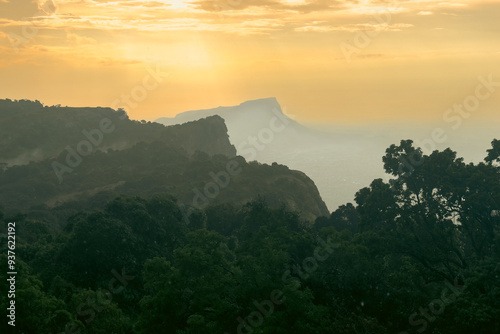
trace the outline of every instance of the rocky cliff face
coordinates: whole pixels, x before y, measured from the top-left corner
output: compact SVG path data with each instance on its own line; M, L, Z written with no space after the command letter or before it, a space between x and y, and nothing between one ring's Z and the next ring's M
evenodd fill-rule
M199 120L177 125L166 127L164 132L161 133L160 140L172 146L177 146L181 147L191 154L197 151L207 152L210 155L221 154L230 157L236 156L236 148L229 142L228 131L224 121L220 116L211 116Z
M269 164L274 162L288 166L293 169L302 171L315 181L324 199L330 201L332 207L336 207L338 194L339 183L343 182L332 176L332 174L340 174L331 167L339 164L331 161L338 156L341 161L346 154L342 150L343 144L339 138L333 138L317 131L307 128L286 115L275 97L247 101L235 106L221 107L210 109L183 112L172 118L160 118L156 121L166 125L178 124L198 119L212 115L218 115L224 119L228 129L229 138L236 148L237 154L242 156L248 161L256 161ZM359 189L355 188L353 193Z
M326 133L306 127L287 116L286 108L281 106L275 98L264 98L244 102L239 105L202 110L187 111L172 118L161 118L156 121L168 125L181 123L213 115L219 115L225 120L231 142L236 148L237 154L242 156L248 161L256 161L269 164L275 162L306 173L316 184L324 200L332 210L343 204L354 201L354 195L362 186L383 175L383 171L380 164L380 158L387 146L384 142L382 145L364 134L350 133L341 127L334 133ZM375 168L365 168L372 164Z

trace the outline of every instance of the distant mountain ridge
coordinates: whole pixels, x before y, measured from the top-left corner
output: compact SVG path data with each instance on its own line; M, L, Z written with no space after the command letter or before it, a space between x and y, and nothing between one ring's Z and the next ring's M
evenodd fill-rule
M313 180L319 189L322 197L332 211L340 205L354 201L354 194L364 185L383 174L380 159L384 152L386 146L366 136L340 130L334 133L327 133L309 128L288 117L283 111L275 97L247 101L233 107L219 107L211 109L188 111L171 118L158 118L157 122L168 125L179 124L212 115L218 115L224 119L226 123L231 143L236 147L237 153L249 161L255 160L264 163L271 163L275 162L286 165L293 169L303 171ZM366 166L376 166L371 168Z
M46 107L38 102L1 100L0 105L0 134L2 141L0 152L0 204L8 214L15 214L18 210L33 212L41 208L45 211L62 206L64 212L75 213L74 208L81 207L84 203L94 210L101 203L121 194L146 197L162 194L167 194L176 198L183 207L201 209L207 205L229 203L243 204L262 196L274 207L285 205L310 220L330 214L313 181L303 173L278 164L264 165L255 162L247 163L244 158L236 156L235 147L230 143L225 122L220 116L215 115L178 125L166 126L157 123L133 121L120 112L107 108L86 108ZM33 149L40 153L36 156L28 156Z
M328 159L328 155L334 156L347 153L344 144L345 139L342 135L335 136L311 129L290 118L284 113L276 98L272 97L247 101L236 106L199 110L194 110L181 113L171 118L166 117L155 120L166 125L179 124L212 115L217 115L223 118L226 123L231 143L236 147L237 153L250 161L254 160L267 163L275 162L289 166L295 169L303 171L313 179L323 195L326 193L331 194L328 199L334 206L345 202L336 190L340 182L335 182L326 174L332 166L317 163L323 159ZM315 151L319 152L317 154L311 153ZM332 173L337 172L332 169Z
M186 111L171 118L167 117L160 118L155 121L165 125L180 124L210 116L220 116L225 120L228 130L230 141L236 147L237 153L249 160L257 160L263 162L271 163L278 160L271 161L273 157L279 158L283 154L289 154L290 148L297 149L310 149L311 145L318 146L323 145L325 140L331 139L330 135L306 127L286 115L275 97L271 97L246 101L236 106L227 106L208 109Z
M212 109L194 110L188 111L178 114L173 118L165 117L157 119L156 122L166 125L174 125L196 120L207 117L216 115L222 117L228 126L228 133L232 143L238 148L244 146L244 142L248 140L249 135L258 136L263 129L275 128L274 132L281 132L281 125L285 125L284 131L305 134L310 134L310 130L284 114L280 105L275 97L271 97L246 101L236 106L222 106ZM238 150L238 153L246 157L243 153L244 148ZM273 140L280 140L274 136Z
M215 108L198 110L192 110L180 113L173 118L165 117L157 119L157 122L167 125L177 124L195 120L209 116L218 115L225 119L227 118L232 121L240 118L244 119L249 116L245 114L249 113L256 118L262 119L262 116L268 115L272 115L274 109L275 110L283 115L283 112L280 105L275 97L268 97L270 98L265 98L246 101L236 106L220 106Z

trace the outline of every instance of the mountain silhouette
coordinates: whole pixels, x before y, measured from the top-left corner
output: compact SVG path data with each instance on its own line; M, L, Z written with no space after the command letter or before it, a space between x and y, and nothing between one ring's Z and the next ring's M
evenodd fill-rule
M268 165L245 161L244 157L236 156L236 148L230 143L225 122L220 116L215 115L177 125L165 126L157 123L129 120L122 112L107 108L90 108L48 107L38 102L0 100L0 122L5 130L2 134L4 140L0 146L0 204L5 207L7 213L12 214L19 210L30 210L37 206L52 208L74 202L95 204L122 194L133 196L151 197L160 194L172 195L185 207L203 208L213 204L234 203L243 204L259 197L266 199L272 206L279 207L283 205L302 214L304 218L312 220L319 216L325 216L329 213L313 181L303 173L278 164Z
M322 132L303 125L287 116L275 97L247 101L235 106L183 112L171 118L166 117L155 120L166 125L179 124L209 116L217 115L223 118L226 123L231 143L236 147L237 153L249 161L254 160L265 163L276 162L304 172L313 179L329 208L333 210L340 205L353 200L355 194L362 185L383 174L380 162L380 158L388 144L376 142L371 138L340 131L334 134ZM379 169L375 168L367 169L366 166L375 166L379 164Z

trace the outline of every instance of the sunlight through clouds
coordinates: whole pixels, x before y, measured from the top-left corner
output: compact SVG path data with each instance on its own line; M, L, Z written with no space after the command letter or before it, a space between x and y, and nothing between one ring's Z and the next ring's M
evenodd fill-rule
M66 71L85 73L100 66L116 69L121 74L106 79L111 86L120 82L119 76L129 76L130 69L152 61L177 68L179 85L171 89L181 96L189 95L180 89L192 85L200 88L200 102L204 99L204 85L220 85L242 98L258 98L260 94L275 95L305 111L312 110L320 117L327 114L333 104L347 110L360 110L354 93L342 91L347 87L356 90L359 82L365 82L367 74L381 81L370 84L369 89L384 89L385 93L371 96L372 100L384 104L388 102L398 111L396 93L403 82L416 81L414 109L424 108L426 101L418 98L418 92L427 92L426 79L441 73L448 85L499 61L498 49L492 41L499 33L500 2L491 0L436 1L432 0L348 0L84 0L45 0L35 3L30 0L0 1L0 65L4 79L15 75L17 66L28 63L33 76L54 67L61 76ZM362 32L373 35L365 47L359 50L351 63L346 64L340 45L355 42ZM399 65L406 76L390 79L387 74ZM54 76L41 76L47 85L59 85ZM308 99L296 100L301 88L309 90ZM187 108L191 99L183 98L174 103ZM420 69L414 65L402 66L412 62L422 62L427 65ZM153 112L156 106L152 103L145 112ZM340 93L331 94L333 88ZM48 13L39 10L43 6Z

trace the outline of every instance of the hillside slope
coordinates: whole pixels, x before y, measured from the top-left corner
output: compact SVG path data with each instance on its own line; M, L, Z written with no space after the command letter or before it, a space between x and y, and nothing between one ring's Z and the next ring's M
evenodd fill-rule
M270 166L257 163L247 163L245 159L235 155L235 148L230 143L224 121L220 116L212 116L180 125L171 126L120 119L120 114L112 109L94 108L70 108L44 107L36 102L25 101L17 102L3 102L11 108L0 109L2 136L10 142L10 146L2 141L0 156L5 164L0 173L0 205L8 213L51 208L70 203L83 203L92 199L98 207L98 197L102 201L121 194L148 197L159 194L168 194L178 199L180 205L202 209L208 205L228 202L241 204L263 196L274 208L283 205L302 214L304 218L311 219L330 214L315 185L305 174L277 164ZM41 152L27 160L30 150Z
M38 101L22 101L0 100L0 162L7 166L19 165L50 158L54 158L64 151L79 150L83 152L112 149L124 149L129 148L140 142L163 141L171 147L182 149L191 154L198 150L203 151L211 155L220 154L234 157L236 151L227 138L227 129L223 120L217 115L202 123L195 122L181 127L168 127L155 123L130 120L122 110L116 111L109 108L88 108L52 107L44 106Z
M275 162L286 165L293 169L302 171L314 180L318 187L322 197L332 211L339 206L354 200L354 195L362 186L383 175L380 158L386 148L391 142L380 143L365 135L359 135L341 128L334 133L327 133L309 128L288 117L281 107L276 98L265 98L243 102L236 106L190 111L178 114L175 118L160 118L156 121L168 125L181 123L213 115L218 115L226 121L230 140L235 146L238 154L250 161L256 160L262 163L271 163Z

